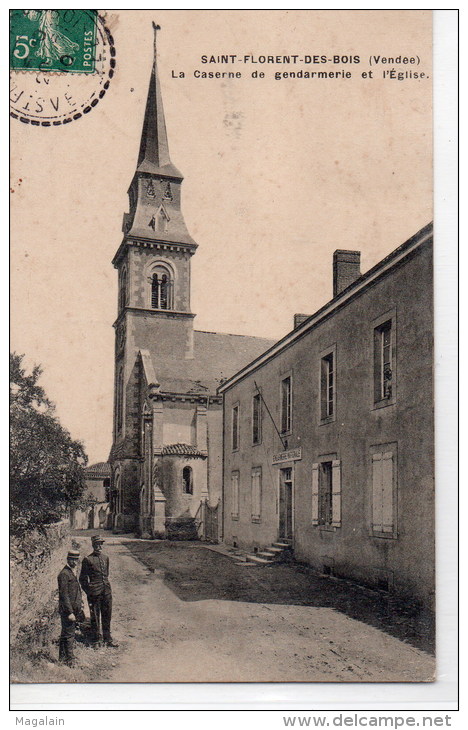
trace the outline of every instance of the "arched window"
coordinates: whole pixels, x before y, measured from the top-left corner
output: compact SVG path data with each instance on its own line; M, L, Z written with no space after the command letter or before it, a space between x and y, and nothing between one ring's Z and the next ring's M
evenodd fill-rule
M187 466L183 468L182 475L182 485L184 493L192 495L193 493L193 474L191 466Z
M120 433L122 429L123 419L123 366L120 366L117 377L116 391L116 427L117 433Z
M119 292L119 312L126 306L127 302L127 269L123 268L120 275Z
M173 284L169 270L162 266L158 266L153 272L151 279L151 308L156 309L172 309L172 296Z

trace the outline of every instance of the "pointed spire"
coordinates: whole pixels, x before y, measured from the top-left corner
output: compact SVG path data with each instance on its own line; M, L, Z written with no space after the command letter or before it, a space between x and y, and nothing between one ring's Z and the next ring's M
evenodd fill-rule
M148 93L137 168L141 172L172 176L182 179L182 175L172 164L170 158L161 91L157 67L157 32L161 27L153 22L154 38L154 59Z

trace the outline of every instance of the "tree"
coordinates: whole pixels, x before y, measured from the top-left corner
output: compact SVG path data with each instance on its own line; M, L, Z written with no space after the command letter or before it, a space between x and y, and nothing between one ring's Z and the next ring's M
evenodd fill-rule
M69 508L79 504L85 487L84 473L87 457L81 443L72 439L68 431L62 427L54 414L55 408L38 382L42 369L36 365L28 375L22 364L23 356L13 353L10 357L10 478L11 516L12 532L17 533L62 519Z

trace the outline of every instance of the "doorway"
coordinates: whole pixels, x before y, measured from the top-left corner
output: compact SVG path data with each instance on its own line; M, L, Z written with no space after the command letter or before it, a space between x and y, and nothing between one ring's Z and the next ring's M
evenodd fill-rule
M293 491L292 468L280 469L279 500L279 539L293 540Z

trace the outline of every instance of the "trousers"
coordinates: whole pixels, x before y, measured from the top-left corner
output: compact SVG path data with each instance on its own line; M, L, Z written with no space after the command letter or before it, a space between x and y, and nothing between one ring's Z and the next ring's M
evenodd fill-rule
M104 590L101 594L94 596L88 595L88 601L90 612L92 641L95 642L99 641L102 637L104 641L111 641L111 633L110 629L112 610L112 594L110 590Z
M59 661L72 665L75 659L74 653L75 639L75 632L76 622L69 620L67 616L63 614L60 615L61 621L61 634L59 640Z

